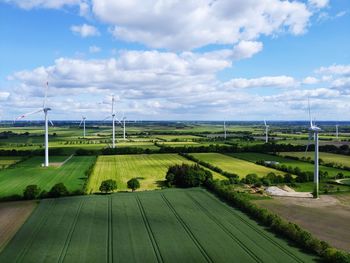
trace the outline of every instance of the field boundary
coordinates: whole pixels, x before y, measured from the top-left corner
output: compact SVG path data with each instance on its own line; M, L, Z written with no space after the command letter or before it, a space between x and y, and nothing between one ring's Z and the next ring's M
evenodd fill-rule
M193 233L182 218L181 217L165 196L166 195L162 194L161 195L164 201L175 216L184 229L187 233L191 239L200 251L202 255L203 255L207 262L214 262L212 258L207 254L205 250L200 243Z

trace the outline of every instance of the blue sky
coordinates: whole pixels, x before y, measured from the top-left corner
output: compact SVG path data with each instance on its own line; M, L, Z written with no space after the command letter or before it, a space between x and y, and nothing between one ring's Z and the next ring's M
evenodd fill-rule
M83 114L92 119L104 118L110 110L111 94L116 96L119 115L125 114L129 119L176 120L295 120L306 119L307 96L310 97L315 118L321 120L349 120L350 99L350 4L348 0L310 0L306 1L256 0L215 0L164 1L152 0L148 1L132 0L122 3L110 0L0 0L0 113L2 119L12 119L17 115L34 110L42 105L43 87L45 82L49 81L49 102L53 119L79 119ZM41 119L39 115L30 119Z

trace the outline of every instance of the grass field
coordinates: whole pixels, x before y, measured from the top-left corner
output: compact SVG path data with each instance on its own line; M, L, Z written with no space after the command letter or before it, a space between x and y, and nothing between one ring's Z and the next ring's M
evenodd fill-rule
M82 189L86 178L84 174L95 157L89 156L90 157L74 156L62 166L58 167L47 167L49 168L40 167L43 161L43 157L33 157L17 165L13 168L2 170L0 172L0 197L10 196L16 194L22 194L26 186L32 184L36 184L43 190L48 191L55 183L63 182L70 192L71 191ZM64 161L68 156L53 156L49 158L51 163L59 163Z
M45 262L282 262L311 262L316 259L312 256L303 253L283 240L277 238L240 212L226 205L204 190L196 189L170 189L165 190L136 193L119 193L113 195L63 198L59 199L44 200L0 255L0 262L34 262L38 263Z
M128 190L126 184L128 180L134 177L139 178L141 187L140 190L152 190L161 188L167 171L170 165L185 163L193 164L194 163L176 154L153 154L149 155L123 155L103 156L99 156L93 172L88 181L87 188L88 193L98 192L102 181L108 179L113 179L117 181L118 189L123 191ZM226 178L217 173L213 172L212 171L214 178L222 179Z
M199 136L189 135L158 135L154 137L156 138L167 141L179 140L180 141L190 141L196 139L201 139L203 138Z
M326 163L336 163L341 165L350 167L350 156L337 154L321 152L318 154L320 155L319 158L323 160ZM282 153L278 153L282 156L292 156L300 158L305 157L310 157L313 161L314 157L314 152L307 152L305 155L305 152L280 152Z
M267 154L255 153L235 153L230 155L244 160L255 162L259 160L270 161L276 161L283 165L294 167L298 167L303 171L313 172L314 170L314 165L310 163L291 159L285 158L280 156L276 156ZM343 170L319 165L320 171L328 172L329 176L334 176L338 174L338 173L342 173L347 176L350 176L350 171Z
M0 166L1 168L5 168L8 167L8 166L16 163L22 159L21 157L13 156L1 156L0 159Z
M227 172L234 173L242 177L243 177L250 173L255 173L259 176L264 176L271 172L273 172L278 175L279 174L283 175L283 172L273 169L257 165L256 164L229 156L217 153L190 153L195 157L200 160L210 163L213 165L218 167Z
M0 253L7 243L15 234L18 230L23 224L32 212L36 206L36 201L21 201L19 202L4 202L0 203Z

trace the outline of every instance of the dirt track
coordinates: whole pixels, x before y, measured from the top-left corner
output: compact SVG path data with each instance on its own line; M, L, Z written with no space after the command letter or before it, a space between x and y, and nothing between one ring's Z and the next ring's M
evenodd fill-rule
M0 203L0 252L7 243L13 236L26 220L29 216L36 206L36 201L21 201L17 202L8 202Z

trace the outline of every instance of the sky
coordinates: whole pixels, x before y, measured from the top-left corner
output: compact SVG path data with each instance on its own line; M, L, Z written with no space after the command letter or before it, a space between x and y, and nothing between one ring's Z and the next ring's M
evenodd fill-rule
M116 98L116 110L119 117L124 115L130 120L224 120L229 121L252 120L306 120L309 96L313 119L341 121L350 119L350 0L344 0L131 0L125 1L103 0L0 0L0 120L12 120L24 113L33 111L43 106L46 83L49 82L47 106L51 108L50 118L54 120L77 120L84 116L91 120L105 119L111 112L112 95ZM38 114L29 116L27 120L39 120L44 117Z

